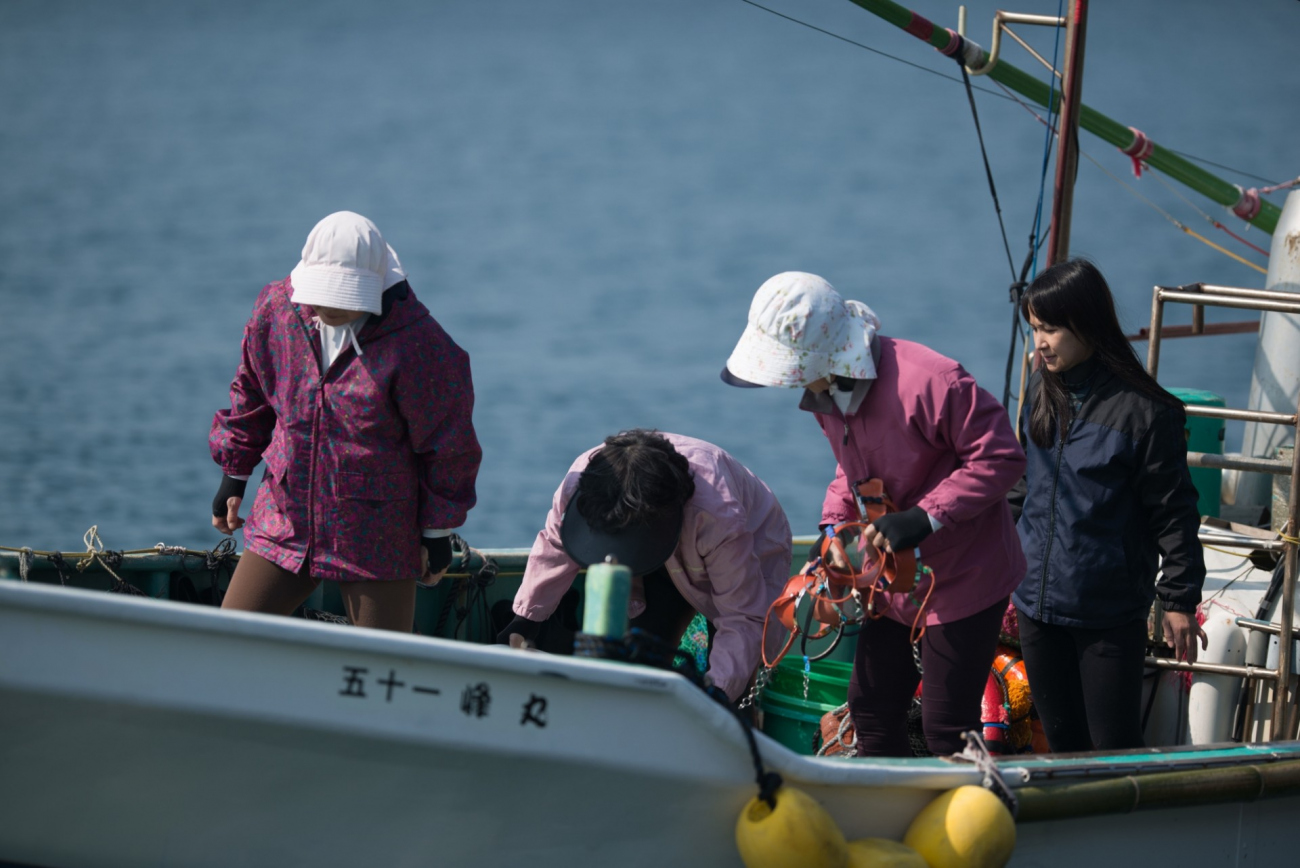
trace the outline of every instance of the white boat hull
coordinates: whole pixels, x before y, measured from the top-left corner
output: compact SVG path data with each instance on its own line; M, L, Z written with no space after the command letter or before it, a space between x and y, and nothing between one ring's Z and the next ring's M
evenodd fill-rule
M289 866L571 865L740 865L733 838L736 817L756 790L747 744L734 717L682 678L662 671L89 592L0 581L0 860L49 868ZM1293 848L1284 818L1300 808L1300 797L1242 806L1233 804L1022 825L1013 865L1096 865L1099 857L1124 865L1159 857L1165 865L1235 864L1244 854L1286 865ZM849 838L900 837L921 807L946 788L980 781L974 767L937 760L841 761L802 757L759 735L765 765L824 803ZM1075 774L1106 768L1103 760L1029 760ZM488 705L478 707L464 689L488 685Z

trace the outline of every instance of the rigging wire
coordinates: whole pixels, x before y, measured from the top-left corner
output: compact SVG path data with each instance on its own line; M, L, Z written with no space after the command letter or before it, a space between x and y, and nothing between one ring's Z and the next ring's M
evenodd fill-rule
M1064 95L1055 101L1051 100L1051 93L1056 89L1054 79L1059 76L1057 69L1061 28L1058 23L1054 33L1054 42L1053 57L1048 80L1049 100L1047 127L1045 132L1043 158L1040 179L1040 186L1033 227L1029 241L1034 252L1030 280L1037 276L1037 255L1034 243L1041 229L1043 204L1046 176L1050 162L1051 150L1051 143L1059 126L1059 111ZM1063 8L1063 0L1058 0L1058 20L1062 18ZM1051 107L1054 101L1055 108Z
M1050 95L1055 89L1055 79L1060 76L1057 70L1061 27L1055 27L1053 56L1048 78L1049 100L1049 114L1045 132L1039 190L1035 210L1035 215L1029 238L1029 250L1017 281L1011 285L1012 317L1012 329L1004 380L1003 406L1009 408L1014 363L1018 338L1025 339L1026 353L1028 349L1028 338L1022 330L1020 318L1020 299L1029 281L1037 276L1038 252L1044 240L1040 235L1046 176L1050 162L1051 145L1056 127L1054 121L1058 116L1057 109L1052 107ZM1058 0L1058 19L1062 18L1063 0ZM1056 99L1055 106L1059 108L1061 101ZM1017 416L1020 411L1018 397Z
M992 197L1011 274L1012 280L1016 279L1015 267L1010 250L997 191L988 158L971 83L959 50L956 55L957 62L961 65L962 73L980 147L981 155Z
M1169 148L1165 148L1170 152L1190 160L1231 172L1246 178L1263 182L1272 186L1275 183L1266 178L1246 172L1184 152Z
M919 70L956 83L961 83L961 79L904 59L848 38L765 6L752 0L740 0L742 2L809 29ZM1262 181L1274 187L1281 187L1283 184L1275 184L1266 178L1191 154L1187 152L1166 148L1169 152L1190 160L1227 171L1253 180ZM1001 93L984 87L976 87L973 89L1004 99L1018 101L1001 83L994 81L1007 93Z
M1140 193L1126 182L1108 170L1081 147L1078 151L1105 174L1140 200L1148 205L1185 233L1242 264L1262 273L1267 273L1267 270L1208 239L1186 226L1158 205ZM1008 94L1015 101L1041 123L1047 124L1046 120L1033 109L1003 86L999 84Z
M1223 254L1261 273L1267 274L1267 270L1201 235L1179 221L1168 212L1111 172L1089 154L1080 150L1083 155L1104 173L1120 184L1136 197L1150 206L1180 230Z
M1233 232L1227 227L1215 219L1189 199L1162 177L1160 173L1150 173L1159 183L1184 202L1214 227L1221 230L1239 242L1266 257L1270 255L1269 251L1265 250Z
M953 82L962 83L962 79L938 71L926 66L908 61L822 28L772 9L751 0L740 0L742 2L817 32L911 67ZM1006 99L1004 95L993 90L977 86L975 89L1001 98Z

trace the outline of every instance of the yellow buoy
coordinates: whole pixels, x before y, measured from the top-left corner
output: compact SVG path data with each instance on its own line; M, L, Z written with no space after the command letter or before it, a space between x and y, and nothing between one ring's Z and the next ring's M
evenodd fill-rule
M1015 823L1008 809L995 795L982 787L967 785L948 791L928 804L913 821L904 836L904 843L917 851L931 868L1002 868L1010 858L1015 844Z
M836 823L819 803L803 791L782 785L775 794L775 808L756 797L748 803L737 820L736 840L740 855L747 868L846 868L849 864L848 845Z
M926 861L916 850L904 844L883 838L867 838L849 842L849 868L928 868Z

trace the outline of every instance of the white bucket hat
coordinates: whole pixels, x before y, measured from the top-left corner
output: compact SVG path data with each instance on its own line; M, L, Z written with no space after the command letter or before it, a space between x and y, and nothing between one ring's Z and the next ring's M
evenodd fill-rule
M766 280L754 296L745 329L722 372L723 380L733 385L801 387L830 375L873 380L877 375L869 344L881 324L872 310L861 302L846 300L825 280L817 275L800 272L785 272Z
M395 252L384 240L376 226L366 218L351 211L339 211L324 217L310 232L301 254L301 260L289 275L293 289L291 300L294 303L381 314L383 290L405 279L406 275Z

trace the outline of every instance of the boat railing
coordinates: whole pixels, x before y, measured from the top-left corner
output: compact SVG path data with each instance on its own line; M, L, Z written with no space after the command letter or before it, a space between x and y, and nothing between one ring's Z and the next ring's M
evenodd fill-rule
M1300 493L1300 449L1293 449L1291 461L1267 458L1188 452L1188 466L1290 475L1287 521L1278 539L1256 543L1253 547L1282 553L1283 578L1279 617L1277 623L1238 617L1237 626L1278 637L1277 667L1204 663L1149 657L1146 663L1154 668L1236 676L1246 680L1246 702L1243 711L1243 739L1250 733L1257 682L1272 683L1274 694L1268 740L1295 739L1300 725L1297 702L1291 683L1295 668L1293 644L1298 536L1297 521ZM1193 323L1175 336L1205 335L1217 333L1203 321L1206 306L1300 314L1300 297L1293 293L1197 283L1178 287L1154 286L1148 350L1147 369L1154 378L1158 375L1162 337L1168 337L1163 322L1165 304L1174 303L1193 305ZM1288 426L1295 434L1300 425L1300 404L1294 413L1186 405L1187 415ZM1161 622L1158 605L1154 624L1158 640Z

